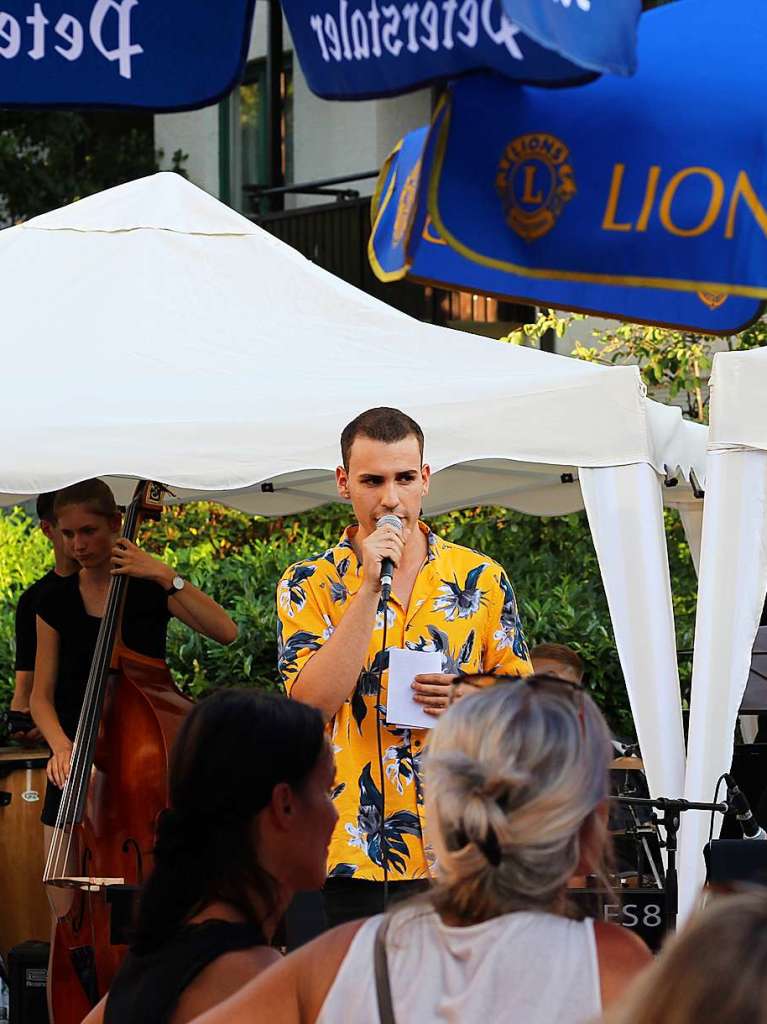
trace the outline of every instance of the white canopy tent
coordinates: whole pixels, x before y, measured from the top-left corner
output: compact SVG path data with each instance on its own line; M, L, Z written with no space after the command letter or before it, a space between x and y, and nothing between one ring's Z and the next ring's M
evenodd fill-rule
M295 513L333 498L339 428L365 408L383 404L400 406L420 422L427 438L427 458L436 474L426 512L490 502L544 515L572 511L585 504L596 546L629 695L652 791L676 795L683 785L684 757L670 585L662 517L665 472L702 475L703 430L682 422L680 412L646 400L636 367L601 367L419 323L334 277L178 176L166 173L129 183L0 233L0 267L5 310L2 347L4 397L0 413L0 502L8 503L94 475L109 477L122 497L137 476L164 481L181 501L205 496L264 515ZM665 491L684 505L689 488Z
M767 590L767 418L764 414L764 396L767 391L767 349L716 354L711 377L710 425L696 623L685 796L694 801L712 801L717 778L731 767L735 721L748 678L753 646ZM706 812L685 812L680 835L680 911L684 914L691 910L703 880L704 868L701 852L708 836L709 816Z

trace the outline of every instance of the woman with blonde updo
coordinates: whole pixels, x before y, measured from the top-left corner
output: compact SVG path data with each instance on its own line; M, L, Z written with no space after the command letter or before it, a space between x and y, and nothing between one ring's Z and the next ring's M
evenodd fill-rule
M471 1022L512 1021L521 1024L581 1024L611 1006L651 957L637 937L615 925L576 920L567 914L567 884L572 875L599 872L605 850L610 739L603 717L581 687L545 675L520 679L493 678L494 685L457 702L436 724L426 756L426 811L428 837L436 855L434 885L429 895L380 917L341 925L273 966L234 997L199 1019L202 1024L250 1024L263 1020L273 1024L333 1024L340 1020L409 1024L426 1021ZM489 684L489 677L465 680Z

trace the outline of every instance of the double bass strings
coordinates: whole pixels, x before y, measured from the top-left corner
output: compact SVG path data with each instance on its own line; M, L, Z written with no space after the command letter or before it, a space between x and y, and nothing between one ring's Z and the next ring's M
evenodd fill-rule
M43 882L53 882L66 876L74 843L74 827L83 809L108 678L108 671L117 630L118 614L127 582L125 576L115 576L110 585L104 615L97 639L85 692L83 704L73 744L69 775L65 784L54 828L55 832L48 854L43 878ZM142 487L140 483L127 512L122 536L131 538L137 529L139 498Z
M65 786L57 815L55 845L51 845L52 858L46 868L46 879L61 877L65 874L70 861L73 839L73 827L77 822L77 811L81 804L88 781L89 765L88 751L97 731L100 708L99 685L107 668L109 645L106 629L99 634L84 698L83 708L73 744L70 773ZM114 602L110 600L115 586L110 586L110 593L105 611L105 621L114 611Z
M65 785L55 825L56 833L46 866L45 880L61 877L66 871L71 853L73 839L72 827L75 823L76 811L82 800L84 789L87 785L88 759L86 755L98 725L99 700L98 695L99 683L103 679L110 646L108 642L109 622L114 619L115 609L116 587L111 584L105 610L104 621L100 630L86 687L83 705L74 741L69 776Z
M114 577L109 589L104 616L97 640L73 747L71 768L57 817L57 843L56 860L52 866L59 878L67 871L73 844L73 827L82 813L107 681L109 664L116 634L119 609L127 580L123 577ZM137 527L139 487L127 512L123 536L132 536Z
M73 744L70 772L63 794L56 821L56 836L50 852L45 875L46 880L65 875L68 866L73 844L73 826L81 808L87 786L91 758L87 755L92 750L98 728L104 688L115 630L110 628L115 621L122 590L120 578L115 577L112 582L86 688L82 710ZM126 531L134 524L126 521Z

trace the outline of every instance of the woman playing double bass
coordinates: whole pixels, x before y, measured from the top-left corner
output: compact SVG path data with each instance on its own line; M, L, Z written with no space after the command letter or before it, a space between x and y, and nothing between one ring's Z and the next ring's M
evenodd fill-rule
M238 633L233 621L214 601L132 543L143 510L161 508L161 488L143 483L126 513L125 537L119 537L121 517L110 489L100 480L88 480L58 492L53 511L69 551L82 568L37 608L38 644L30 711L52 749L42 816L49 850L45 874L54 920L48 978L50 1015L55 1024L78 1024L110 983L125 950L112 930L111 894L140 883L150 861L155 820L167 801L167 753L176 731L193 705L175 687L164 662L167 624L171 616L221 643L231 643Z
M114 575L129 576L121 625L123 643L128 649L151 658L165 659L167 621L174 616L192 629L220 643L229 645L237 637L237 628L230 616L213 600L180 576L170 567L125 539L118 539L121 517L111 490L102 480L89 479L58 491L54 504L54 515L71 554L82 567L40 605L37 618L38 641L33 690L30 702L31 715L53 751L47 770L49 781L41 820L47 826L54 826L62 788L69 773L73 741L83 700L86 683L111 580Z
M69 549L82 567L57 592L50 594L38 609L37 626L38 639L34 686L30 703L32 716L48 742L52 753L48 766L48 785L42 817L44 825L54 825L61 787L69 774L73 738L76 730L97 633L113 574L124 574L131 578L127 589L122 624L123 641L129 649L151 657L164 658L167 626L172 615L190 628L226 645L237 638L237 627L214 600L176 575L171 567L126 540L118 540L121 517L110 488L102 480L92 479L59 490L53 505L56 522Z

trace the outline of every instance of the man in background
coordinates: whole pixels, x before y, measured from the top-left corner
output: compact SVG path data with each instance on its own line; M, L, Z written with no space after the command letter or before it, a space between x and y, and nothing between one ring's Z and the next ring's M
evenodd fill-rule
M536 673L552 675L575 684L580 684L584 676L584 664L582 659L576 651L566 645L557 643L545 643L535 646L529 653Z
M63 538L56 524L53 509L55 492L47 492L38 497L36 507L40 529L52 544L54 555L54 568L29 587L21 596L17 605L15 621L16 654L15 663L15 688L9 711L9 724L12 738L30 746L41 742L42 736L34 724L29 713L29 703L33 684L36 653L36 611L45 595L78 569L79 565L67 552Z

